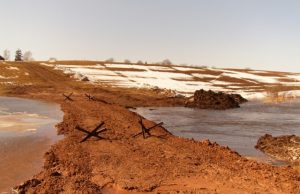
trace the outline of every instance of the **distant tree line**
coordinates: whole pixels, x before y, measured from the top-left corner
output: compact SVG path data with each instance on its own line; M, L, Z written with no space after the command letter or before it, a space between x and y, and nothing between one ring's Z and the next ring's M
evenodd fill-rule
M27 51L23 54L21 49L17 49L15 53L15 61L33 61L34 59L31 51ZM11 59L11 52L7 49L3 51L3 57L6 61L10 61Z

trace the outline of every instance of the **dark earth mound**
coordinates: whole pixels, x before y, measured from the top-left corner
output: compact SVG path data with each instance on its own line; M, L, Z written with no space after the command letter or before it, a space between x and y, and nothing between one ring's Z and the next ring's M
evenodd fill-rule
M238 94L228 94L221 92L215 92L210 90L208 91L201 89L194 92L194 98L192 102L188 102L186 106L189 107L193 107L203 109L216 109L221 110L233 108L240 108L239 104L248 101L240 95Z
M244 98L239 94L228 94L235 99L235 101L239 103L240 104L247 102L248 102L248 100Z

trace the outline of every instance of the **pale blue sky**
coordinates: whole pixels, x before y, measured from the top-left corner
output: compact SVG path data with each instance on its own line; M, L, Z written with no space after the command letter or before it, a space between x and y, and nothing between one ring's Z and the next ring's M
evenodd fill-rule
M133 61L144 60L151 62L156 62L168 58L175 63L179 64L184 63L198 65L204 65L220 67L247 67L255 69L265 69L289 71L300 71L300 0L295 0L1 0L0 17L1 24L0 33L0 53L6 48L14 52L18 47L24 50L31 50L35 59L47 59L52 56L61 59L80 59L103 60L113 57L117 60L129 59Z

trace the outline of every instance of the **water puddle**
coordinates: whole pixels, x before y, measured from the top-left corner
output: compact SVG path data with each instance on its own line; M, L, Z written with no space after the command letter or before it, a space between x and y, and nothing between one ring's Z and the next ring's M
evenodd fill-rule
M255 158L272 163L275 165L280 165L285 164L279 161L275 161L266 156L261 152L254 148L259 137L267 133L275 136L282 135L289 135L291 134L300 135L300 103L265 104L260 102L251 102L243 104L240 109L233 109L222 111L193 109L180 107L162 108L137 108L135 111L140 114L149 119L158 122L164 122L167 129L175 135L190 138L199 139L197 140L209 139L218 143L221 145L228 146L242 155L251 158Z
M61 121L63 115L58 105L37 101L7 97L0 97L0 193L10 193L12 187L30 178L41 170L43 163L43 155L50 147L53 144L62 137L57 136L55 126L59 122Z

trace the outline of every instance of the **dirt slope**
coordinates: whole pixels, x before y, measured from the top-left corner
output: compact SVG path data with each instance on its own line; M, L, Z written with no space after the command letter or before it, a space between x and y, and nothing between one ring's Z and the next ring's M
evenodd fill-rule
M8 62L4 65L0 65L1 73L6 75L12 72L5 68L10 67L15 67L19 69L18 71L14 71L12 78L3 80L0 79L0 92L4 95L21 96L48 100L50 95L53 102L61 99L63 93L68 94L72 92L75 94L81 94L84 96L85 92L91 95L96 95L100 98L108 102L119 104L126 106L172 106L177 105L183 106L185 99L181 98L168 98L159 90L144 89L112 88L99 85L94 85L90 83L77 81L61 71L46 66L42 66L37 63L29 63L23 62L19 63L15 62ZM8 82L12 82L12 84L5 84ZM27 76L23 75L27 72Z
M97 61L58 61L54 63L44 62L40 62L40 64L54 67L68 73L73 73L80 79L84 77L97 84L105 84L109 86L124 88L125 87L157 87L170 89L184 95L192 95L195 90L203 89L208 90L210 89L232 93L237 93L248 96L257 97L272 97L278 93L285 98L293 98L299 96L300 82L300 73L294 73L243 69L222 69L205 67L193 66L174 65L121 63Z

